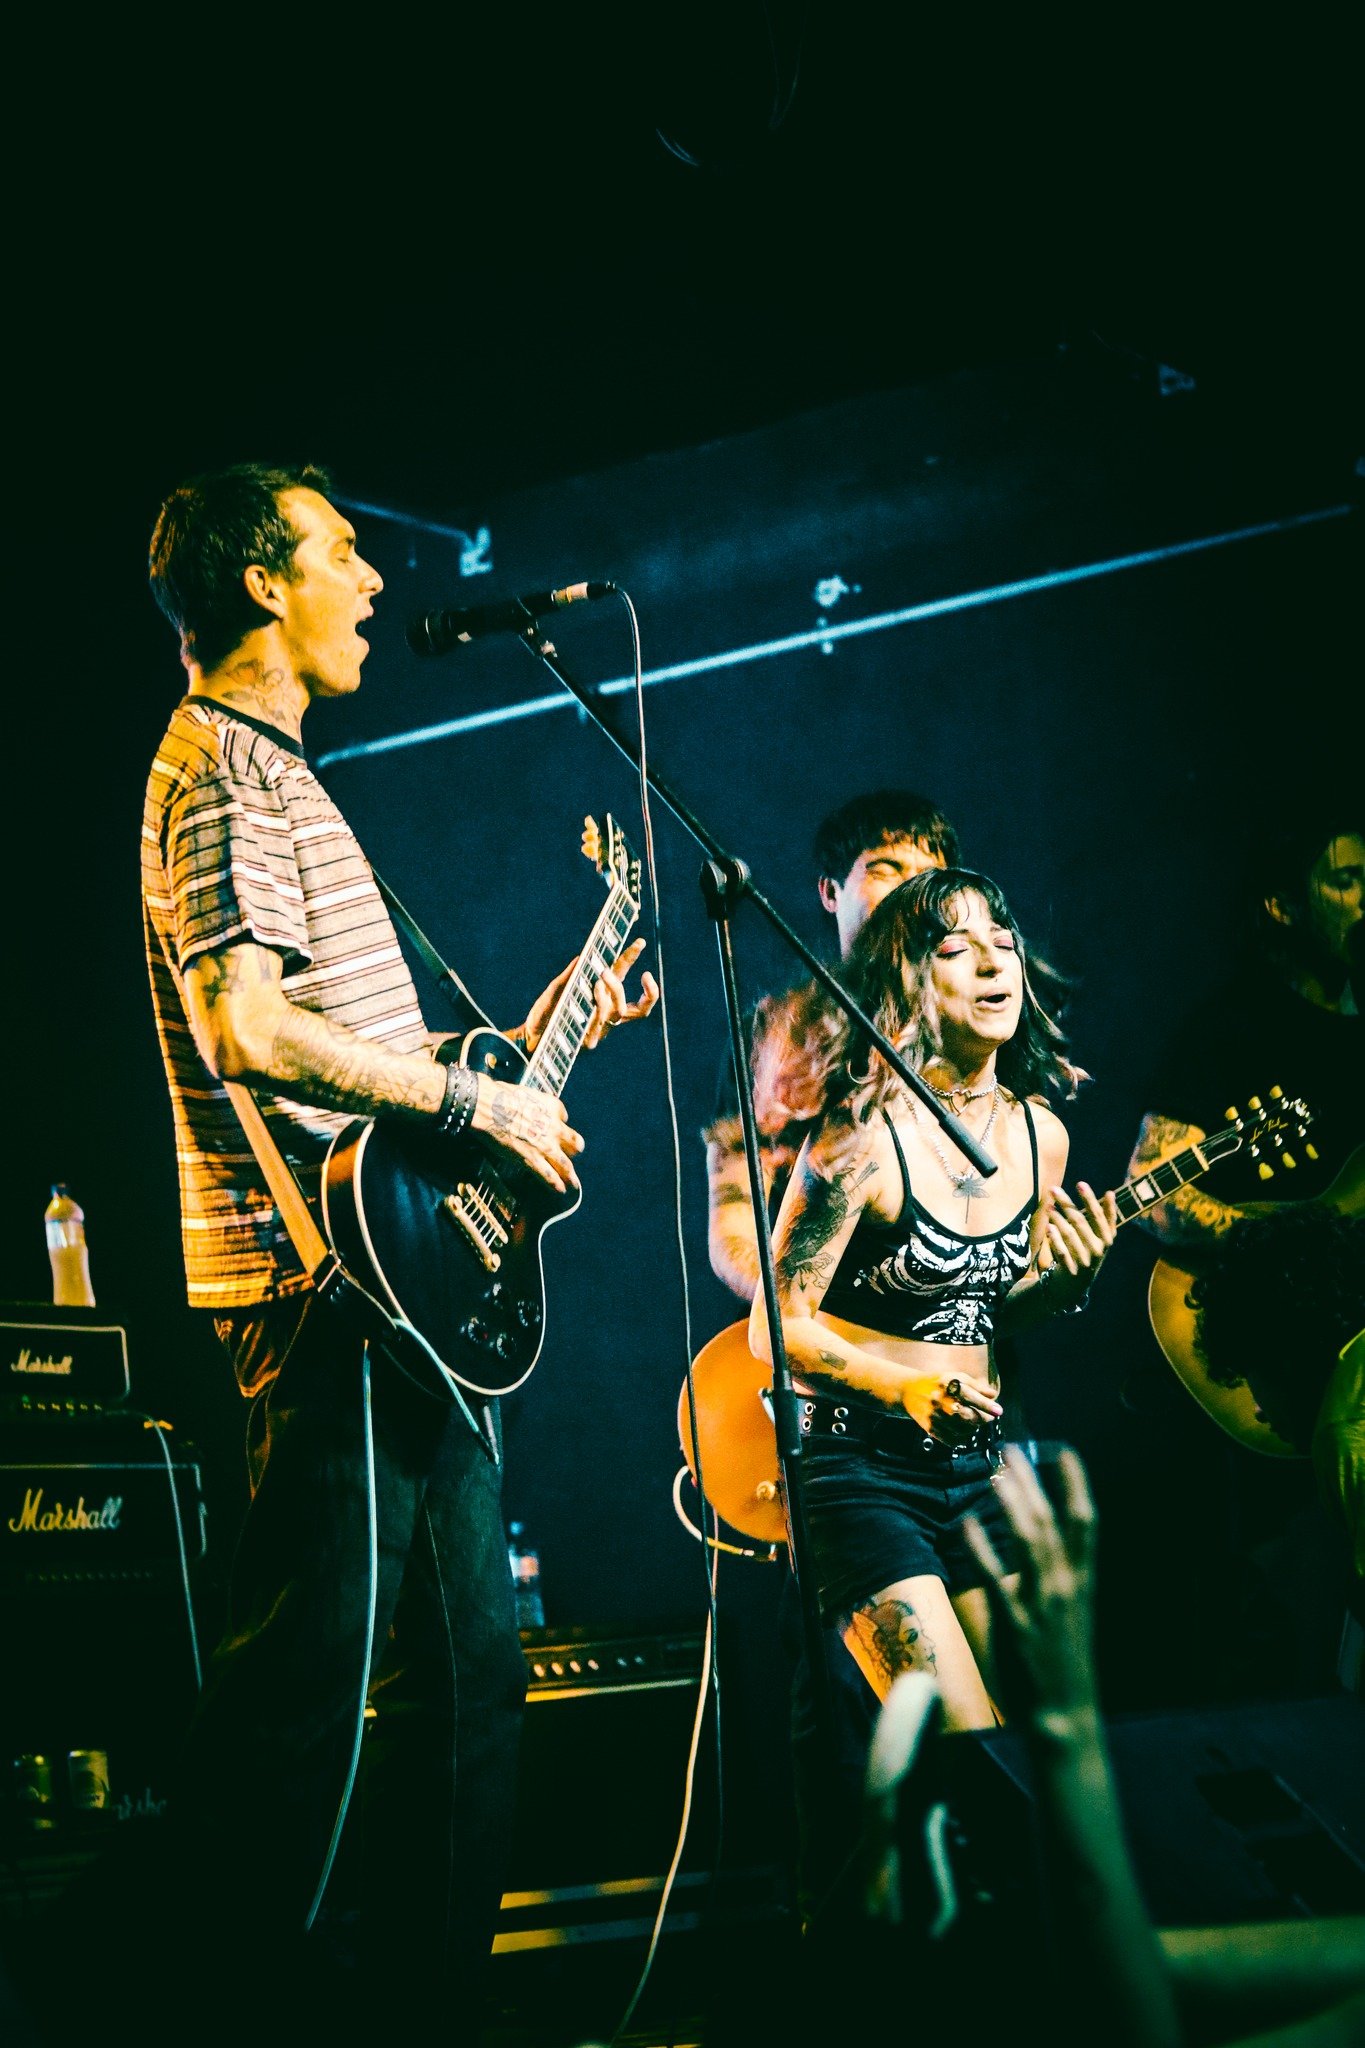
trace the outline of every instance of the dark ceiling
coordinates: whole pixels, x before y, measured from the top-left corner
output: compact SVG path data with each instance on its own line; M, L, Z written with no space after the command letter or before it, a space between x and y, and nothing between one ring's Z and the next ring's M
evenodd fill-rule
M1170 360L1283 424L1351 436L1353 251L1346 36L1299 19L1272 47L1154 12L1010 20L820 0L652 0L652 5L503 10L489 22L293 21L208 21L199 55L86 42L35 88L32 202L32 273L22 331L36 344L29 392L58 434L74 431L121 464L140 499L194 465L253 452L307 453L330 463L350 488L447 513L472 494L720 434L871 386L899 384L1063 339Z

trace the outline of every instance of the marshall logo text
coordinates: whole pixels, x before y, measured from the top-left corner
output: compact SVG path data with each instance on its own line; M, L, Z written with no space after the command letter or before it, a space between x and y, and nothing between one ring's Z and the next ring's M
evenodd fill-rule
M73 1369L73 1357L69 1352L59 1358L51 1355L44 1357L35 1357L26 1345L11 1362L9 1368L11 1372L21 1374L42 1374L56 1376L70 1376Z
M116 1531L124 1497L109 1495L99 1508L87 1509L83 1493L72 1507L67 1507L59 1500L49 1510L42 1507L44 1488L28 1487L18 1516L9 1518L8 1527L12 1533L39 1533Z

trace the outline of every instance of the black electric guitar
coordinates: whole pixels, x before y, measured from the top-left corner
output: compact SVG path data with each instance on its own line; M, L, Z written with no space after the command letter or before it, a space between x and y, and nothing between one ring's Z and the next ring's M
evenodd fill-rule
M776 1438L771 1409L772 1368L749 1350L747 1317L724 1328L697 1354L691 1371L706 1497L716 1514L739 1532L769 1544L783 1541L785 1526ZM1228 1111L1228 1125L1114 1190L1119 1223L1126 1224L1208 1170L1219 1159L1245 1148L1261 1167L1274 1171L1271 1160L1287 1163L1286 1148L1304 1136L1312 1116L1303 1101L1286 1099L1274 1088L1265 1103L1254 1097L1244 1112ZM696 1479L688 1384L683 1382L676 1413L680 1447L694 1483ZM821 1310L821 1321L856 1345L864 1334L859 1328ZM1183 1373L1196 1398L1206 1398ZM1280 1440L1256 1445L1273 1451ZM1264 1438L1274 1434L1260 1425Z
M361 1118L348 1123L334 1138L324 1164L321 1217L331 1248L349 1275L379 1301L398 1326L400 1363L431 1392L450 1396L454 1388L488 1396L509 1392L528 1378L542 1347L545 1317L541 1238L545 1229L572 1214L582 1200L580 1191L557 1192L509 1152L470 1132L455 1142L392 1118ZM620 955L639 912L639 861L610 814L601 829L589 819L582 847L607 882L608 897L531 1057L493 1029L477 1029L438 1053L503 1081L560 1096L595 1012L595 984Z

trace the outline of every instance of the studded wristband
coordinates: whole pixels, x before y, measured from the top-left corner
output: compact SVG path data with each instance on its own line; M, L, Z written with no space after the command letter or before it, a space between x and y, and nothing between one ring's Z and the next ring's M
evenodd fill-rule
M437 1126L442 1135L457 1138L463 1134L472 1120L477 1102L478 1078L471 1070L456 1063L451 1063L446 1069L443 1099L437 1114Z

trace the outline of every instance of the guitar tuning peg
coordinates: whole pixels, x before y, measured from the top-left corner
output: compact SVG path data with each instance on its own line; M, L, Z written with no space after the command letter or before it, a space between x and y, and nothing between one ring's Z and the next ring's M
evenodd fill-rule
M1293 1155L1287 1152L1282 1152L1282 1163L1286 1169L1291 1171L1296 1170L1297 1162Z
M1260 1111L1262 1107L1261 1099L1257 1096L1251 1096L1248 1102L1248 1108L1253 1111Z
M1306 1142L1305 1147L1306 1156L1311 1160L1316 1161L1319 1156L1315 1146L1310 1142Z
M1263 1160L1258 1163L1258 1177L1264 1181L1273 1178L1273 1168L1265 1161Z
M1278 1100L1282 1098L1282 1088L1278 1085L1273 1085L1269 1091L1269 1094L1272 1100Z
M1235 1123L1238 1119L1238 1110L1234 1107L1228 1107L1225 1112L1225 1120L1231 1123Z

